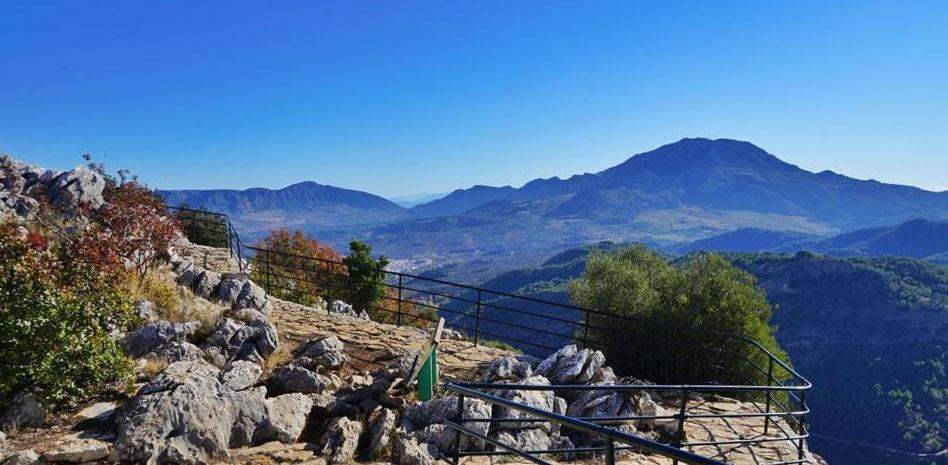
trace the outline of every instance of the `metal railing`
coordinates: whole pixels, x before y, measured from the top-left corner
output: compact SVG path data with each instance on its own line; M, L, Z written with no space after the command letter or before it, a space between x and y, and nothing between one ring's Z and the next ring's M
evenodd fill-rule
M659 454L684 463L699 465L717 465L729 463L731 458L728 446L754 454L758 465L785 465L809 463L805 441L808 435L802 423L796 431L788 423L809 413L804 403L801 410L778 412L717 412L713 410L690 411L689 400L694 406L704 400L692 400L692 394L710 395L744 393L755 390L766 391L804 392L809 386L782 387L702 385L553 385L448 382L445 387L458 395L456 416L444 423L456 431L452 457L456 465L463 456L515 455L540 465L550 465L541 456L574 457L578 454L602 454L606 464L614 464L618 454L624 451L638 451ZM676 394L680 407L672 414L640 415L636 414L601 417L572 417L510 400L510 395L502 397L489 391L540 391L558 394L562 393L596 391L596 395L616 395L626 398L631 395L659 394L665 397ZM574 432L569 436L586 435L581 446L553 449L523 450L469 427L471 423L520 424L532 422L546 422ZM710 439L702 441L687 441L686 431L689 426L707 426L710 421L727 421L733 419L748 420L761 419L763 424L776 424L779 434L753 434L735 439ZM624 425L633 425L644 421L651 422L662 421L673 422L674 439L668 444L617 429ZM473 398L517 412L519 418L486 418L464 417L466 398ZM478 448L466 450L462 448L462 435L492 445L493 450ZM693 450L701 447L715 451L703 456ZM766 454L776 456L776 461L766 461ZM761 447L768 444L774 446L766 453Z
M370 299L358 292L378 292L352 281L353 271L344 261L315 257L243 244L227 215L186 208L175 208L176 213L185 229L211 239L217 247L228 247L241 272L251 273L270 295L305 304L324 297L363 302L366 310L377 315L389 315L385 322L397 325L433 323L444 316L447 327L463 333L475 345L497 340L541 357L570 343L620 353L636 367L639 360L670 367L692 363L691 379L674 380L689 384L586 386L493 385L481 383L449 383L447 388L460 394L508 407L591 434L607 435L609 441L599 448L563 451L556 453L603 452L610 455L625 448L643 448L658 453L679 453L674 457L687 463L727 463L699 458L685 449L703 446L752 446L779 441L791 442L799 455L795 460L776 462L768 465L805 463L806 413L805 395L812 385L789 365L750 338L694 330L680 323L644 318L632 318L560 302L493 290L423 276L380 269L370 270L383 278L381 295ZM650 418L575 419L556 414L535 412L522 405L510 406L507 401L484 391L513 389L558 391L609 390L622 393L643 392L673 393L682 396L678 413L657 419L678 421L682 433L687 421L706 417L763 419L762 436L737 440L688 443L682 437L670 446L603 427L604 422L628 422ZM748 400L758 412L738 415L720 414L694 414L687 411L690 394L724 393ZM451 426L466 434L472 433L463 423L476 420L459 418ZM639 347L646 340L663 349L644 353ZM471 451L458 451L458 456L479 454ZM634 338L627 347L621 341ZM626 334L630 327L636 328L634 334ZM706 356L695 360L695 353ZM626 444L616 448L614 442Z

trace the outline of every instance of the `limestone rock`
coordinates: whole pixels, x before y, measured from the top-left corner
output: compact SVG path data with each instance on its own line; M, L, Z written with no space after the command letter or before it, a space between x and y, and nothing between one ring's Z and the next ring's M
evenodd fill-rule
M286 443L292 443L297 441L305 426L309 414L313 406L313 400L301 393L292 393L271 398L266 400L266 419L257 431L253 438L255 444L268 441L274 440Z
M605 363L605 357L601 352L588 349L579 350L575 345L568 345L560 349L541 362L535 370L535 374L541 375L547 378L554 384L576 384L585 383L597 376L607 376L600 373Z
M209 300L214 296L221 281L221 275L215 272L208 270L204 270L196 277L192 285L194 293L198 296L203 298Z
M547 450L551 448L552 442L549 434L541 429L526 429L519 431L504 430L499 432L496 438L501 442L509 446L525 451L530 451Z
M328 368L339 368L344 364L347 358L344 352L344 346L341 340L334 336L327 336L317 339L308 341L299 353L300 356L310 359L315 366L320 366Z
M275 369L269 379L267 385L271 391L279 393L318 393L323 391L331 384L330 380L326 377L301 366L293 365L289 365Z
M52 180L48 194L53 203L71 211L77 204L87 204L94 209L100 208L105 202L103 196L105 185L105 180L102 175L87 166L81 165L70 171L62 173Z
M153 302L146 300L140 300L135 305L135 314L142 322L147 323L155 322L158 318L157 309Z
M3 465L32 465L40 463L40 456L33 449L17 452L7 458Z
M77 418L83 421L93 420L100 421L108 421L115 415L117 406L118 404L114 401L105 401L103 402L99 402L85 408L76 414Z
M295 441L302 430L312 401L304 396L281 396L265 400L265 388L244 387L251 384L259 374L258 369L248 362L234 362L222 373L215 367L203 361L175 362L142 388L121 410L116 420L117 434L111 459L118 462L146 462L207 463L227 455L228 448L252 445L254 441L272 440Z
M482 378L483 382L489 382L506 381L517 382L532 376L532 371L529 363L520 361L512 356L503 356L494 360L488 365Z
M228 305L232 305L238 298L244 285L247 281L247 275L243 273L223 273L217 291L217 299Z
M48 411L41 401L34 394L26 392L20 392L14 396L9 406L0 419L0 429L8 431L26 427L39 427L44 425L47 419Z
M129 357L138 358L156 350L161 346L173 342L184 342L198 330L200 324L196 321L185 323L173 323L163 320L147 324L127 334L119 343L122 348Z
M435 461L426 446L418 443L416 439L410 437L400 436L396 443L396 457L398 465L434 465Z
M498 391L498 396L523 405L547 411L554 411L554 396L553 391L537 390L514 390ZM552 429L549 422L535 422L507 421L496 423L496 429L528 429L541 428L548 432ZM493 418L515 420L531 418L533 417L516 410L494 405ZM550 385L549 381L543 376L536 375L522 381L520 384L533 385Z
M235 309L244 308L251 308L262 311L266 314L267 295L263 288L248 280L243 284L233 305Z
M440 453L453 448L456 435L442 424L445 419L456 418L458 398L453 396L410 405L402 413L402 424L408 433L423 442L429 443L437 448ZM491 419L491 407L485 402L478 399L465 398L463 417L474 419ZM472 423L464 425L474 431L486 435L490 427L489 423L482 422ZM473 449L482 448L483 444L479 441L463 435L465 442L464 447Z
M192 263L187 263L181 267L176 280L177 284L187 288L191 288L198 276L204 272L203 268L197 266Z
M230 363L219 376L220 382L225 386L236 391L243 390L255 385L262 373L262 368L258 365L248 361L239 360Z
M322 454L328 456L328 464L343 464L351 462L353 460L362 430L362 423L343 417L332 419L327 427L322 441L323 443Z
M391 433L395 426L397 415L394 410L383 408L370 418L368 425L368 434L365 445L367 451L370 458L375 459L382 458L382 452L387 449L391 440Z
M179 361L194 360L199 360L204 358L204 351L198 347L188 342L171 342L162 345L154 349L143 357L162 361L169 364Z
M369 315L364 310L360 311L356 311L353 306L340 300L333 300L329 309L331 313L333 313L366 320L370 320Z
M42 456L43 460L47 462L59 462L82 463L97 461L106 458L109 454L110 448L108 443L95 439L86 439L82 440L72 441L61 444L46 452Z
M126 462L148 462L173 460L188 463L208 463L212 458L224 456L230 442L231 428L234 418L233 410L228 404L217 380L218 370L206 362L180 362L173 364L143 387L135 397L129 401L117 419L118 434L112 456L113 461Z
M218 365L223 365L235 360L245 360L260 364L276 350L278 343L276 329L269 321L258 320L245 324L228 318L221 321L206 341L203 347L208 356Z

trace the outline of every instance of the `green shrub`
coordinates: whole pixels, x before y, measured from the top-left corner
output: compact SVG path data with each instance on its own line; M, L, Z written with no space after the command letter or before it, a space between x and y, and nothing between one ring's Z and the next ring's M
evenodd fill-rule
M51 244L21 235L13 223L0 224L0 361L0 404L17 392L26 390L35 392L50 403L82 399L110 386L128 382L131 378L131 364L109 336L111 330L126 329L132 319L133 305L125 285L127 274L114 254L105 249L90 236L81 236L60 244Z
M347 285L347 302L357 309L366 310L374 319L378 319L384 311L382 303L386 298L386 290L384 269L388 264L388 259L384 256L380 256L377 260L371 257L371 246L358 240L353 240L350 244L350 255L344 259L348 276Z
M226 217L208 212L181 209L177 210L176 217L184 234L191 242L195 244L218 248L229 248L229 231ZM181 208L187 208L183 204Z
M768 323L772 312L764 294L757 288L753 276L736 268L723 258L713 254L696 255L675 266L643 246L633 246L607 254L596 250L590 255L583 275L569 285L571 299L578 306L606 311L606 315L592 316L589 320L588 338L592 346L600 348L617 371L660 383L695 383L754 384L765 383L767 379L755 366L767 370L769 360L766 354L736 336L741 336L755 341L782 360L787 361L786 353L778 346ZM778 370L774 373L781 378L785 374Z

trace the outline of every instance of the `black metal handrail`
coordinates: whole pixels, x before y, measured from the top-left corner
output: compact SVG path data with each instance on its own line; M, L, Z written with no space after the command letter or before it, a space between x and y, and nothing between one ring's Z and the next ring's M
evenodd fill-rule
M464 332L477 346L485 336L543 355L572 342L585 347L590 345L589 332L616 331L610 321L618 316L607 312L573 305L390 270L376 270L382 274L387 292L382 300L394 305L370 304L368 310L393 315L395 325L402 325L411 319L436 322L412 309L431 309L448 318L448 327ZM746 415L764 418L764 435L769 434L772 424L786 437L797 442L801 460L807 435L805 418L808 412L804 395L811 386L810 382L789 365L752 339L725 334L702 332L695 343L679 338L658 341L665 346L700 348L713 355L718 352L728 362L719 364L708 361L708 365L721 373L739 377L748 383L722 385L710 380L695 380L698 384L670 384L620 387L608 386L619 391L664 391L692 393L705 392L728 393L740 396L761 396L764 406L752 403L761 413ZM315 298L347 288L349 276L345 262L320 258L243 244L228 215L187 208L176 208L180 220L213 229L226 238L227 245L241 272L261 274L261 284L268 293L304 292L306 297ZM724 349L706 344L708 338L736 341L752 351L747 355L740 353L725 353ZM557 386L503 385L502 389L577 390L603 390L602 386ZM455 384L450 389L496 389L490 385L474 383ZM743 364L760 376L757 380L735 369L734 364ZM671 323L647 319L635 320L643 325L667 325ZM675 355L656 350L655 358L667 357L670 363L676 363ZM529 318L529 325L509 320L511 314ZM783 418L792 431L787 431L775 418ZM751 353L758 355L767 368L749 357ZM660 339L647 332L640 337ZM578 421L592 421L588 419L571 419ZM698 414L686 418L701 418ZM678 415L686 417L684 410Z
M782 413L690 413L687 406L692 394L732 393L767 388L762 386L676 385L556 385L477 383L452 381L445 384L446 389L458 395L457 412L454 418L445 421L446 425L455 430L455 449L450 456L457 465L461 457L512 454L541 465L551 465L550 461L544 460L539 456L566 455L580 453L603 453L605 464L615 464L616 452L624 450L641 450L665 456L684 463L699 465L719 465L728 463L726 453L720 453L718 458L701 455L688 449L704 446L736 446L751 447L780 442L789 443L789 451L796 458L774 462L757 462L761 465L785 465L809 463L805 443L808 433L804 430L796 433L788 431L777 423L781 434L774 436L767 435L746 438L703 441L686 441L686 425L689 420L741 418L763 418L765 424L777 421L771 419L800 417L808 413L809 409ZM567 391L595 391L605 393L677 393L680 399L677 413L665 415L634 415L603 417L571 417L514 401L485 391L515 391L519 390L542 391L557 393ZM598 437L602 445L525 451L464 426L471 423L491 423L521 424L532 422L552 422L564 428ZM677 436L673 444L667 444L618 430L609 426L617 426L640 420L666 420L676 422ZM464 416L465 398L473 398L519 412L518 418L473 418ZM495 450L462 450L462 434L492 444ZM787 387L786 390L802 390L802 387ZM626 446L616 446L617 442Z

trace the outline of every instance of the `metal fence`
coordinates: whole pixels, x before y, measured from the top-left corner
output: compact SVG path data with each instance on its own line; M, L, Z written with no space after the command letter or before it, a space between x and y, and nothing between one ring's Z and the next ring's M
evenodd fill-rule
M492 385L480 383L448 383L447 388L462 395L524 411L541 419L603 437L605 442L598 448L585 448L555 453L600 452L610 457L624 448L643 448L659 453L677 452L676 458L690 464L726 463L697 457L686 449L704 446L744 445L750 447L778 441L792 443L798 456L795 460L774 462L768 465L804 463L807 409L805 395L812 385L789 365L752 339L691 329L682 323L630 317L555 301L477 287L413 274L378 269L369 271L382 277L382 294L372 299L360 293L377 291L352 280L355 271L343 261L313 257L243 243L226 215L185 208L174 209L185 230L217 247L227 247L241 271L248 273L272 295L308 305L322 298L364 302L365 309L395 325L422 325L444 316L448 327L465 335L474 345L501 342L541 357L569 343L620 353L635 366L658 365L675 368L689 363L690 379L674 380L676 384L597 386L560 386ZM678 413L665 417L637 417L578 419L532 411L521 405L512 406L490 391L515 389L560 391L607 390L624 393L639 392L672 393L682 396ZM713 416L719 418L762 418L764 426L760 437L705 443L686 443L683 438L668 446L601 426L646 419L679 421L682 432L686 422ZM730 414L693 414L688 411L689 395L721 393L751 401L758 413ZM464 422L483 421L458 417L451 425L462 434L473 434ZM640 349L645 341L662 349L645 353ZM457 456L486 454L484 451L458 451ZM495 444L508 453L522 455L523 451L513 451ZM533 456L533 462L546 463Z

